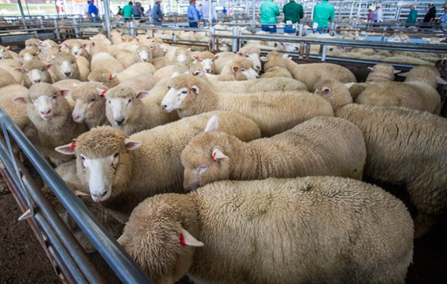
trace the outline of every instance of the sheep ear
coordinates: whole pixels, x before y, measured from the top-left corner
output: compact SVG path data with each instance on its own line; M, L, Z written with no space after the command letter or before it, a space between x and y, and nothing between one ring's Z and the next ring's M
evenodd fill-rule
M23 68L15 68L14 71L21 73L23 72L22 69Z
M214 131L218 129L218 117L215 115L213 115L208 121L204 132L209 132Z
M145 91L140 91L137 95L136 97L140 99L142 99L148 96L149 96L149 92Z
M259 58L261 59L260 60L264 62L267 62L268 60L268 58L264 56Z
M71 95L71 90L67 89L61 89L60 91L63 96L66 97L70 95Z
M77 143L73 142L62 146L56 147L55 150L60 153L66 155L74 155L75 153L76 144Z
M181 229L180 238L180 242L182 246L197 247L203 247L204 245L204 244L196 239L186 230L182 228Z
M229 160L229 157L224 154L220 149L216 148L214 148L212 154L212 158L213 162L216 162L220 160L227 161Z
M395 75L396 74L397 74L401 72L403 70L395 70L393 71Z
M48 70L49 69L54 65L50 63L51 64L47 64L46 66Z
M99 92L98 93L99 96L104 98L107 91L108 90L97 88L95 89Z
M215 61L216 60L220 58L220 55L216 55L215 57Z
M10 49L10 46L6 46L5 49L8 50Z
M236 54L239 56L243 56L242 52L237 52Z
M84 46L82 47L87 48L88 47L88 43L86 43L82 45Z
M410 72L406 72L402 73L399 73L398 76L407 77L409 73Z
M353 82L349 82L351 83L345 83L344 85L348 88L352 87L355 83Z
M199 93L200 89L195 85L194 85L190 87L190 90L197 94Z
M331 93L331 89L328 87L324 87L321 89L321 93L325 95L326 95L330 93Z
M73 83L73 88L76 89L79 85L75 83Z
M176 71L172 74L171 78L174 78L180 75L180 73Z
M109 75L109 80L113 80L117 75L117 73L114 73Z
M202 71L198 70L197 70L193 72L194 77L195 76L202 77L204 73Z
M436 83L442 85L447 85L447 81L446 81L439 76L437 76L436 79Z
M374 71L374 67L368 67L366 68L370 71Z
M125 146L127 150L135 150L141 147L142 146L142 142L134 140L133 140L126 138L125 141Z
M55 61L56 57L54 55L51 57L51 61Z
M236 73L239 69L239 67L238 66L234 66L232 67L231 68L233 73Z
M199 58L199 56L197 55L192 55L192 57L194 60L198 60Z
M23 97L17 97L12 100L15 104L26 104L27 102L25 98Z

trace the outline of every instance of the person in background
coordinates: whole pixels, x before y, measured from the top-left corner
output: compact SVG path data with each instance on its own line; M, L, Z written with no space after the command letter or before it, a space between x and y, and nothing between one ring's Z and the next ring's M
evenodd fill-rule
M118 11L116 15L122 15L121 10L122 10L121 6L118 6Z
M134 6L133 7L133 14L134 18L138 20L142 18L143 12L141 8L141 4L140 2L136 2Z
M261 21L260 19L262 31L266 31L272 33L276 33L276 30L277 16L279 16L279 9L276 3L275 2L274 4L272 0L265 0L261 5L260 9L261 13Z
M444 27L447 25L447 5L445 6L444 7L443 13L442 15L440 19L440 20L437 21L438 24L442 24L440 25Z
M133 2L131 1L129 1L128 5L127 5L123 7L121 12L123 16L125 21L128 22L130 21L133 15Z
M211 17L213 27L214 25L214 24L218 22L218 19L216 10L214 5L209 3L210 2L209 0L205 0L201 8L201 16L204 22L204 24L205 26L208 21L209 23L209 5L211 5L211 13L212 19Z
M374 13L375 7L371 5L370 7L369 5L368 12L367 22L374 22L374 15L375 15Z
M163 13L160 6L160 0L157 0L155 3L152 13L152 15L153 23L156 25L161 25L162 23L163 17Z
M322 33L322 29L326 29L329 25L329 21L333 21L334 19L334 10L335 10L333 5L329 4L327 0L323 0L322 2L314 6L314 13L313 30L314 34L316 32Z
M222 12L224 15L228 12L227 11L225 7L224 6Z
M84 12L87 18L90 19L91 19L91 14L89 12L90 1L87 1L87 5L85 7Z
M145 14L147 17L151 18L152 12L152 8L150 4L149 7Z
M429 9L424 18L423 22L429 24L425 26L427 27L432 24L436 16L436 9L434 5L434 3L432 3L428 5Z
M92 20L94 21L98 21L99 20L98 15L98 9L94 4L94 0L91 0L89 6L88 5L88 10L89 14L93 15L92 16Z
M296 23L300 23L300 18L301 20L304 16L303 8L301 4L297 4L294 0L290 0L290 2L283 7L284 18L284 22L290 21L294 24Z
M200 25L200 17L199 12L196 7L196 0L191 0L189 5L188 8L187 14L189 22L189 27L196 28L198 28Z
M407 17L406 22L406 27L413 26L415 23L417 19L417 10L415 10L414 5L410 5L410 12Z
M383 11L381 7L381 4L380 3L376 5L376 10L374 12L374 22L382 22L383 18Z

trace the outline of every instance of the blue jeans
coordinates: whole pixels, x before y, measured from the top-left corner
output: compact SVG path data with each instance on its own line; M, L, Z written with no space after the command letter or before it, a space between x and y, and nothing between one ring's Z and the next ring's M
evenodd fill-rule
M284 30L284 33L296 33L296 29L295 29L291 26L285 26L283 30Z
M187 19L191 22L189 22L189 27L193 28L197 28L198 27L197 22L193 22L194 20L194 19Z
M262 31L266 31L271 33L275 33L277 32L276 25L261 25L261 27Z

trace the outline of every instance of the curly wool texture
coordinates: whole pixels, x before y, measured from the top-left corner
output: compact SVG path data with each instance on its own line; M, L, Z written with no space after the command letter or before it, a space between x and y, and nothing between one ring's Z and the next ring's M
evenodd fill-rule
M295 91L308 91L307 87L302 83L294 79L290 78L283 77L269 78L262 78L262 75L261 78L256 80L234 81L209 81L209 83L216 92L228 92L231 90L232 93L249 93L272 92Z
M353 73L348 69L344 67L334 64L326 63L302 64L298 64L294 62L289 58L286 62L288 71L292 74L293 78L305 84L308 89L313 92L315 84L321 80L330 79L338 80L342 83L346 83L357 82L357 80Z
M337 110L345 105L353 103L352 95L348 89L345 85L336 80L330 79L326 79L328 80L323 80L319 82L315 85L315 94L319 95L327 100L333 106L334 110Z
M313 94L306 92L299 92L295 91L272 95L267 93L263 93L247 94L243 96L240 94L229 94L221 95L215 92L211 86L205 81L199 78L189 75L181 75L170 80L167 85L175 89L188 88L188 96L182 101L181 109L177 110L180 117L186 117L214 110L231 111L237 112L253 119L259 126L262 132L262 137L269 137L287 130L304 121L316 116L333 116L333 110L331 105L325 100ZM200 90L198 95L189 89L195 85Z
M259 181L225 181L212 183L188 195L165 194L149 198L135 208L118 241L154 281L169 279L173 283L187 273L195 283L404 283L406 271L411 262L413 251L413 225L411 217L402 202L379 188L356 180L334 177L307 177L291 179L270 179ZM205 245L200 248L182 247L178 238L182 227Z
M272 137L260 139L245 143L230 135L219 132L204 133L194 138L182 153L182 163L185 168L185 185L194 185L201 186L217 180L252 180L265 179L270 177L283 178L288 178L304 176L336 176L347 177L361 180L363 175L363 169L366 157L366 150L362 133L354 124L343 119L331 117L317 117L304 122L287 131ZM212 153L217 148L230 159L213 161ZM196 182L197 173L201 165L207 165L207 170L200 174L200 179Z
M118 73L117 77L120 82L122 82L134 76L144 74L154 74L157 69L150 63L143 62L139 62L132 65L125 70L119 73Z
M99 68L97 69L92 71L88 76L88 80L91 82L103 83L107 88L112 88L118 85L120 82L116 75L117 74L112 74L109 69L103 68Z
M446 119L429 113L397 107L374 107L363 105L350 104L342 108L337 112L337 116L348 120L357 125L364 135L368 154L365 167L365 174L376 179L386 182L405 185L413 203L419 210L427 214L438 214L444 211L447 204L447 149L444 144L447 139L447 123Z
M78 176L85 185L88 181L80 156L81 153L91 159L107 157L118 152L120 158L114 175L111 196L104 202L104 206L120 213L128 216L136 205L146 198L160 193L173 192L183 192L182 182L183 176L183 169L180 159L181 153L193 137L203 132L208 121L213 115L217 115L219 120L219 129L229 133L246 142L260 137L260 130L253 121L237 113L225 112L210 112L158 127L131 135L130 139L140 141L143 145L137 150L129 151L125 148L124 141L127 136L120 130L110 127L97 127L77 138L76 149Z
M268 78L281 77L292 78L292 77L291 73L287 70L287 65L285 61L286 59L283 58L283 55L275 51L274 51L272 52L271 52L266 56L268 61L264 64L264 74L259 78Z
M1 68L0 69L0 88L14 84L16 84L16 80L14 78L8 71Z
M394 72L395 70L393 66L389 64L385 63L382 63L375 65L372 70L368 75L366 79L366 82L385 82L394 81L395 77Z

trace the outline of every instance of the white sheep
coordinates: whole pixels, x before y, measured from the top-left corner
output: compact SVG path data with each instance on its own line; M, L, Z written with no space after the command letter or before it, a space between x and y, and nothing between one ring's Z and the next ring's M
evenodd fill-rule
M215 182L187 195L171 194L157 195L142 202L134 210L118 242L156 283L174 283L187 273L193 283L283 283L404 283L407 270L412 261L413 249L413 226L410 214L402 202L380 188L360 181L336 177L307 177L291 179L270 179L258 181L227 181Z
M16 68L16 71L23 73L23 85L28 88L33 84L37 84L42 82L51 84L52 82L51 76L48 70L51 66L51 64L46 64L36 59L34 59L25 63L21 68Z
M10 46L6 46L6 47L0 45L0 60L5 59L9 59L20 60L20 58L18 54L10 50Z
M54 69L57 80L58 81L65 79L80 79L80 71L75 57L71 54L69 54L61 52L56 56L54 64Z
M55 150L67 154L76 154L78 171L78 175L82 182L87 185L93 200L97 202L104 202L104 206L117 212L117 216L121 215L121 219L126 220L135 206L149 196L167 192L182 192L183 168L181 164L180 157L182 151L193 137L205 129L208 121L213 115L217 115L221 121L220 129L247 141L260 137L260 130L253 121L239 114L227 112L212 112L185 119L152 129L140 132L128 137L121 130L107 126L95 128L77 138L75 149L71 144L59 147Z
M215 60L215 64L216 74L220 74L224 68L230 61L238 58L239 57L243 57L249 59L253 62L253 68L256 72L260 72L262 67L260 59L260 55L261 51L258 47L245 46L239 50L236 54L229 52L224 52L216 54Z
M117 74L117 77L120 82L122 82L125 80L137 75L146 74L154 74L156 70L156 68L151 63L143 62L139 62L132 65L123 71Z
M34 46L30 47L28 47L20 51L19 56L21 62L24 63L25 63L34 59L38 59L38 54L39 56L40 51L37 46L32 45Z
M260 57L261 61L267 62L264 65L264 74L261 75L261 78L272 78L279 77L292 78L292 74L288 71L286 62L285 61L288 57L287 55L283 55L274 51L269 53L266 57Z
M263 136L271 136L282 132L289 129L302 122L316 116L333 116L333 110L331 105L326 101L318 96L302 91L295 91L285 92L280 94L258 93L244 95L227 93L223 96L215 92L212 87L205 81L197 77L190 75L181 75L171 79L167 85L171 88L161 103L163 110L167 112L177 111L180 117L185 117L205 112L216 110L222 110L238 112L251 118L260 126Z
M197 55L193 55L193 57L198 63L202 65L203 70L207 73L213 74L217 74L216 70L216 66L214 61L215 59L215 55L210 52L206 51L202 52L201 52Z
M250 60L242 57L238 57L227 64L222 70L221 75L216 75L205 73L208 80L219 81L230 81L253 80L259 78L258 74L253 67L253 62Z
M87 130L85 124L78 124L73 121L71 117L71 108L64 97L62 92L54 87L46 83L41 83L32 85L29 90L26 97L18 97L14 98L14 102L20 104L26 104L28 117L37 129L38 135L38 142L37 147L43 155L49 158L51 162L57 165L66 161L71 160L71 158L56 152L54 148L61 144L70 142L79 135Z
M317 117L304 122L287 131L269 138L260 139L249 142L243 142L228 134L216 131L204 133L192 139L182 153L182 163L185 169L184 174L184 188L188 191L194 190L209 183L219 180L252 180L265 179L270 177L283 178L289 178L303 176L336 176L347 177L361 180L363 175L363 169L366 157L366 150L362 133L355 125L343 119L331 117ZM327 137L332 137L329 142Z
M123 65L111 55L106 52L100 52L95 55L92 55L91 68L92 72L100 68L102 68L108 70L108 73L118 73L124 71L125 69Z

